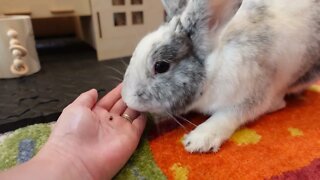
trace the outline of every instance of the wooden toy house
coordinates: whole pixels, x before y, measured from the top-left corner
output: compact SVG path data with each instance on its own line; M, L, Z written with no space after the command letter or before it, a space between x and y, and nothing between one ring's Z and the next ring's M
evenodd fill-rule
M161 0L91 0L92 4L91 26L94 28L90 30L94 32L92 33L88 32L84 34L94 35L94 37L86 38L96 48L98 59L101 60L117 58L131 55L140 39L148 33L156 29L164 20L164 11L162 5ZM84 27L89 25L83 21L83 22ZM82 28L86 31L90 29Z
M164 11L162 5L161 0L27 0L2 0L0 3L0 15L29 15L32 19L64 17L68 17L73 16L77 18L78 26L78 35L83 39L88 42L96 49L98 59L103 60L117 58L131 55L138 41L146 34L157 28L164 20Z

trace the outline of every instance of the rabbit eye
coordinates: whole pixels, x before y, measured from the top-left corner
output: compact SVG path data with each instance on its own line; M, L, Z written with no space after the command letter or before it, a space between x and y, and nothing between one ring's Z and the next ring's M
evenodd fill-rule
M154 68L156 74L161 73L159 74L167 72L169 70L170 66L171 65L167 62L163 61L159 61L155 63Z

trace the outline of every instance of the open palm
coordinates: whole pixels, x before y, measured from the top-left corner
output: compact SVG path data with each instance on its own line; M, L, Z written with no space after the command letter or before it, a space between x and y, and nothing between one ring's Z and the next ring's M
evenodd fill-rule
M48 142L48 146L52 146L63 155L72 155L74 159L80 160L94 179L98 179L98 177L103 177L109 179L116 174L118 170L122 167L132 154L136 148L142 133L145 126L146 118L141 114L127 107L121 98L121 84L98 102L97 101L97 90L91 90L80 95L75 101L65 108L58 120ZM120 115L127 114L133 121L132 123Z

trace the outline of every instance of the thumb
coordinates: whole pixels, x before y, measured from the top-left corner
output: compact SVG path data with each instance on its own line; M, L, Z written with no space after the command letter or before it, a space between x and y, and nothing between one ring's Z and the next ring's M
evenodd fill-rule
M92 109L96 103L98 98L98 94L96 89L91 89L93 90L90 90L81 94L72 104L75 105L83 106L88 108Z

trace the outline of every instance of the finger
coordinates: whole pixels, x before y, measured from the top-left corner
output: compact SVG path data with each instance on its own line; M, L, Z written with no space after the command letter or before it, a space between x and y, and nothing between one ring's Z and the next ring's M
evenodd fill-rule
M128 108L124 111L123 115L127 115L130 120L128 121L133 121L137 118L139 118L137 117L141 114L140 113L130 108Z
M106 95L97 103L97 106L99 106L109 111L114 105L121 97L121 95L122 83L120 84Z
M122 115L127 108L127 106L122 99L119 99L114 105L111 109L110 112L117 115Z
M90 90L81 94L79 97L74 100L74 102L72 102L72 105L78 105L90 108L90 109L96 104L98 96L97 90L95 89L91 89L93 90Z
M144 130L146 123L147 119L145 115L144 114L140 114L140 116L133 121L132 125L137 131L139 135L140 136L141 136Z

